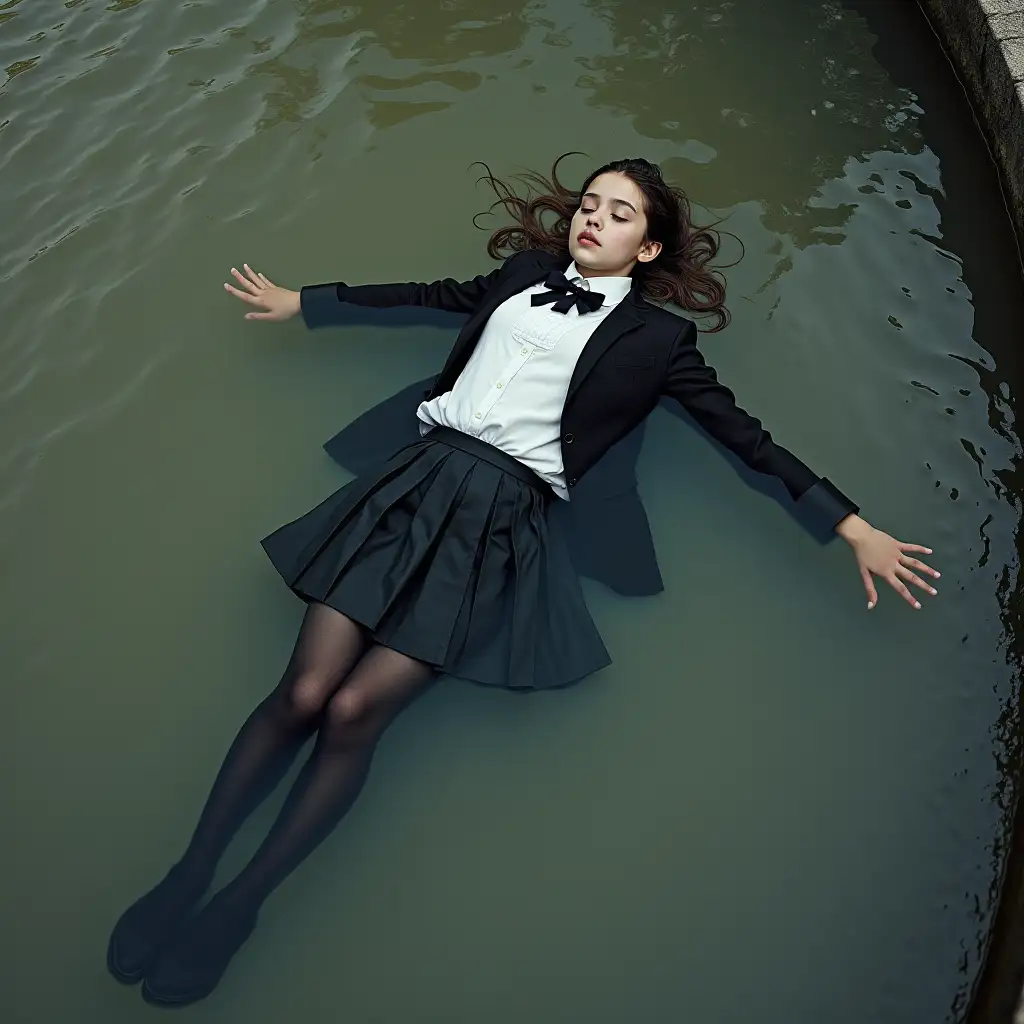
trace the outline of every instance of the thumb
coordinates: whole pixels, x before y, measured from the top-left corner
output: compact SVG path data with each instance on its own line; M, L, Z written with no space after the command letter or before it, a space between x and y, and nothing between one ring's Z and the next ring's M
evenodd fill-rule
M266 320L274 318L274 314L267 312L249 312L245 314L245 319L256 320Z
M877 592L874 585L872 576L870 572L865 566L861 565L860 570L861 575L868 597L868 609L871 610L877 603Z

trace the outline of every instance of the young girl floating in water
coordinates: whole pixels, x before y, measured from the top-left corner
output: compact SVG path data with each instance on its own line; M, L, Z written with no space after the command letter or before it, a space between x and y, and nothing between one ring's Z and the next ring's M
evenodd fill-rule
M912 555L931 549L898 541L868 525L853 502L772 439L758 420L742 410L697 349L695 324L650 302L667 300L727 323L723 285L706 267L719 248L714 233L694 227L686 198L646 159L623 159L599 167L575 193L558 183L556 160L547 194L527 204L505 188L503 202L518 222L494 234L487 251L514 250L499 268L468 281L353 286L341 283L288 291L246 266L225 289L252 307L247 319L282 321L300 313L309 327L338 322L343 303L381 307L421 305L469 315L442 370L416 411L421 437L263 540L266 552L291 589L308 603L293 653L279 684L249 716L227 753L187 849L165 878L121 915L109 942L108 967L123 982L144 979L143 996L154 1004L181 1005L209 995L254 927L264 899L332 830L352 805L366 778L377 741L396 715L444 673L488 685L526 690L565 686L609 664L609 657L587 609L565 544L547 520L609 448L638 426L665 395L677 399L702 427L754 470L777 477L808 519L850 543L872 609L877 600L872 574L885 580L915 608L921 608L906 583L936 594L919 574L940 575ZM238 877L197 910L222 854L241 822L280 781L306 739L316 732L315 746L264 843ZM547 209L559 217L551 229L542 226L538 212Z

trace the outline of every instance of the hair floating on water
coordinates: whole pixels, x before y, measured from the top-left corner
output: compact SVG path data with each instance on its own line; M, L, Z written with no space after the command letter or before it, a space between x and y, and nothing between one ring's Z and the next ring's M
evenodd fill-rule
M713 334L727 326L731 317L724 303L726 287L720 268L735 265L743 255L743 242L731 232L725 232L740 241L741 253L735 262L715 268L709 266L719 252L721 237L716 225L698 226L693 220L690 200L682 190L666 183L659 166L639 157L614 160L591 172L577 191L567 188L558 179L557 166L566 155L588 155L573 150L556 158L549 179L534 171L512 176L538 189L539 193L521 199L505 181L494 177L484 161L477 161L487 172L480 180L486 180L498 197L488 211L501 204L516 222L493 231L486 252L495 260L529 248L568 258L570 222L591 182L603 173L616 172L629 177L641 191L647 222L647 241L661 242L663 249L651 263L637 263L632 272L645 298L655 303L672 302L692 313L711 316L714 323L703 331ZM554 218L549 227L543 219L546 214Z

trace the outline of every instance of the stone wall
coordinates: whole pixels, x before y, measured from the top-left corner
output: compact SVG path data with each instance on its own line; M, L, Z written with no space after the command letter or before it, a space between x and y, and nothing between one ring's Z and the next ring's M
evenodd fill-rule
M1019 251L1024 252L1024 0L917 0L937 34L971 102L997 166L1009 211L1015 226ZM1018 804L1003 887L985 961L968 1016L968 1024L1024 1024L1024 803L1023 799Z
M998 167L1019 243L1024 249L1024 0L919 0L920 5L942 41L961 81L967 90Z

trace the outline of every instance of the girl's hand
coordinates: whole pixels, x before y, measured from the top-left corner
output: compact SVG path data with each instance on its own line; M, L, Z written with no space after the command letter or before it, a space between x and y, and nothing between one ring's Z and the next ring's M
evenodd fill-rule
M229 293L258 308L261 312L249 312L245 314L245 319L260 320L285 321L300 311L300 292L277 287L263 274L252 271L248 264L243 264L246 275L241 274L236 268L232 267L231 272L245 290L241 290L225 282L224 287Z
M940 573L907 553L912 552L931 554L932 549L918 545L903 543L876 529L857 515L849 515L835 529L853 548L868 597L868 609L872 609L878 600L872 574L882 577L906 600L917 610L921 605L905 584L904 580L914 584L933 596L938 592L912 570L917 570L939 579Z

